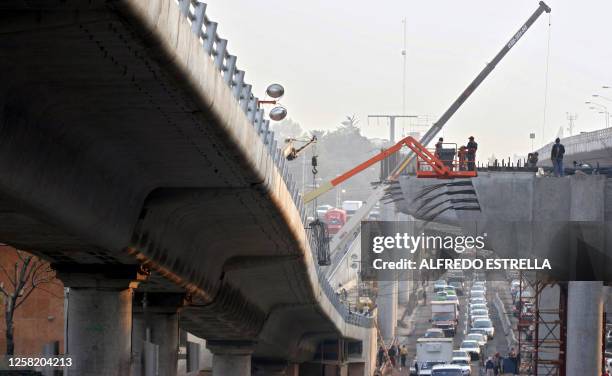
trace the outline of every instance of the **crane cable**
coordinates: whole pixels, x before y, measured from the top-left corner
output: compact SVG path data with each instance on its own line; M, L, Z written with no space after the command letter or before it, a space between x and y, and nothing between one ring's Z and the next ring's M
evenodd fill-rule
M543 144L545 139L544 137L546 122L548 95L549 70L550 49L551 31L551 13L548 13L548 30L547 45L546 60L545 79L544 102L543 116L542 133L542 142Z

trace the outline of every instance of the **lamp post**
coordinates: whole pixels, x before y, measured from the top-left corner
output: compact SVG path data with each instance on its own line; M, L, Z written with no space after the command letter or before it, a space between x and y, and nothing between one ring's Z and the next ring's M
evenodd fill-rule
M612 99L605 96L604 96L597 94L593 94L592 96L596 98L599 98L607 101L612 102Z
M266 96L274 99L268 100L270 99L257 100L257 107L259 108L263 105L272 105L276 106L269 111L268 115L271 120L276 121L280 121L284 119L287 115L287 109L279 103L280 98L284 95L284 86L275 83L268 86L266 90Z
M592 105L588 108L593 109L603 109L603 113L605 114L605 125L607 129L609 126L609 117L610 119L609 112L607 106L594 102L590 101L586 101L585 104L587 104Z

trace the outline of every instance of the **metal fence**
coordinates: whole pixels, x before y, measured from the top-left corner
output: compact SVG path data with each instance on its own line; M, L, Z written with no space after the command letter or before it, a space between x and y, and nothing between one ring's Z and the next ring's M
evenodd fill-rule
M612 128L607 128L589 132L585 132L578 135L568 137L561 140L565 148L566 154L569 155L580 153L586 153L612 147ZM553 145L552 141L539 149L538 152L541 158L549 156Z
M252 93L252 85L245 82L245 72L237 68L237 56L229 54L227 47L228 41L220 37L217 32L217 23L210 20L206 14L206 3L194 0L177 0L182 14L190 22L192 32L196 34L202 43L203 48L213 62L238 103L266 147L289 191L305 227L308 225L305 206L299 193L297 185L288 171L288 165L280 150L274 137L274 133L270 129L270 121L264 118L264 110L259 108L258 103L259 99ZM343 304L325 277L324 271L317 265L317 272L321 287L338 312L347 323L365 327L372 327L374 319L350 312L350 308ZM314 250L312 237L308 235L309 243L312 252ZM316 256L312 257L316 260Z

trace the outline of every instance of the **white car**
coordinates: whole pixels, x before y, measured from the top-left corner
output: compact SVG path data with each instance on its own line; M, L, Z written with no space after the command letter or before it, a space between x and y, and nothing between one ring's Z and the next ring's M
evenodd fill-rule
M476 359L480 359L480 357L481 351L480 346L477 341L471 340L465 340L461 343L460 348L461 351L465 351L469 353L472 360Z
M470 293L470 297L472 298L477 297L481 298L486 299L485 294L485 292L480 290L471 290Z
M457 365L447 364L440 364L442 365L437 365L433 367L431 372L431 376L462 376L464 375L462 367Z
M483 329L477 328L471 328L468 333L468 334L472 334L475 333L480 334L486 337L488 337L487 331Z
M470 298L469 303L472 304L487 304L487 302L485 298L481 297L472 297L474 298Z
M470 304L470 312L477 310L486 310L488 311L487 305L482 303L479 303L475 304Z
M488 310L484 309L475 309L471 311L470 312L470 323L473 324L473 323L476 319L480 319L484 318L486 319L490 318Z
M471 360L469 356L465 357L453 357L450 364L455 365L461 367L462 373L463 376L470 376L471 374Z
M465 340L475 340L479 345L484 347L487 343L487 339L486 335L484 335L476 333L471 333L465 336Z
M489 338L493 338L495 333L495 330L491 320L489 319L477 319L473 321L472 327L474 328L483 329L486 331Z

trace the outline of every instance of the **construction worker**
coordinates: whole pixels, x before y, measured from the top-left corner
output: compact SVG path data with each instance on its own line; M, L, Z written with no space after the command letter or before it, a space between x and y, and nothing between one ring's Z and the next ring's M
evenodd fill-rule
M469 140L467 144L467 150L468 170L471 171L475 171L475 157L478 146L478 144L474 141L474 137L470 135Z
M406 364L408 352L406 345L402 345L400 349L400 370L406 367Z
M442 137L440 137L435 145L435 156L440 159L441 159L441 154L443 146L443 141L444 141Z
M460 171L464 171L467 169L466 162L467 153L467 149L465 145L463 145L459 148L458 153L459 165L459 169Z
M565 151L564 146L560 143L560 139L556 138L553 146L551 150L551 160L553 165L554 175L556 177L560 177L564 176L563 159Z
M529 153L528 155L527 162L527 167L532 168L538 167L537 166L539 155L538 151L533 153Z

